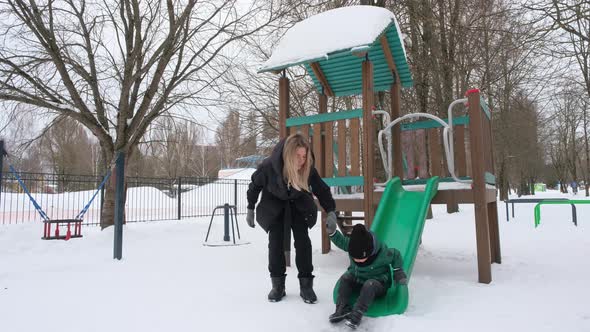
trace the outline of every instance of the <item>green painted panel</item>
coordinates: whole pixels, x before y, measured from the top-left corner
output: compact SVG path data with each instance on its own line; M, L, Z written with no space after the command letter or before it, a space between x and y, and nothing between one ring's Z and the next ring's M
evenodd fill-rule
M339 186L363 186L364 184L364 177L362 176L347 176L345 177L340 177L322 178L322 179L327 185L332 187Z
M314 124L318 123L335 121L362 117L362 109L354 109L352 110L347 110L335 112L318 114L308 116L287 118L286 123L286 127L297 127L303 125Z
M402 184L405 185L421 185L425 184L431 179L427 178L424 178L426 179L407 180L403 180ZM451 177L446 177L444 178L439 178L439 182L457 182ZM459 179L464 180L473 180L469 177L459 177Z
M352 90L342 90L334 91L334 94L339 97L346 96L350 96L361 95L362 93L362 89L360 86L358 89ZM383 91L389 91L391 86L391 84L385 84L387 85L382 85L374 86L373 92Z
M349 66L358 66L362 63L364 59L351 55L350 56L345 58L331 59L324 60L319 62L323 69L325 65L325 68L340 67L344 65Z
M485 172L484 178L486 183L492 185L496 185L496 179L495 175L488 172Z
M350 90L334 91L335 96L340 97L347 96L351 96L360 95L362 91L360 90L362 89L357 89L355 90Z
M346 71L333 71L327 70L323 71L327 79L331 83L338 83L338 81L352 78L357 79L362 79L362 72L361 68L352 70ZM390 70L379 70L379 68L374 68L374 77L392 77ZM385 68L387 67L382 67Z
M424 121L419 121L411 123L402 124L402 131L411 131L415 130L424 129L438 128L443 127L437 121L431 120ZM469 116L462 116L453 119L453 125L464 125L469 123ZM444 123L448 123L448 119L443 119Z
M374 91L389 91L391 87L391 83L387 83L389 84L379 85L377 85L374 87Z
M480 106L489 120L491 120L491 113L488 105L486 101L480 95Z

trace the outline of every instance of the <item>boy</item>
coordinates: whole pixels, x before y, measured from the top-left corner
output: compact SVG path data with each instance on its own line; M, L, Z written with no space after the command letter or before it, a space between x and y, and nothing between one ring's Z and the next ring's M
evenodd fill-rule
M384 296L392 285L391 274L393 268L393 279L399 285L407 285L407 277L402 268L402 257L397 249L389 248L379 240L361 224L354 225L350 238L347 238L337 230L336 218L327 218L326 222L328 233L332 242L341 249L349 253L350 265L345 273L341 276L335 312L329 316L330 322L335 323L345 319L345 324L355 330L359 325L363 316L376 297ZM348 303L353 290L360 289L360 294L353 308Z

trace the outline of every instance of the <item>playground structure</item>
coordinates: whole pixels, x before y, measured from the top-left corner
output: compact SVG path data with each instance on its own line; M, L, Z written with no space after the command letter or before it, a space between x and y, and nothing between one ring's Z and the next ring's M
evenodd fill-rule
M212 213L206 236L203 245L206 246L233 246L247 244L250 242L242 242L239 229L239 225L237 221L237 210L236 206L225 203L226 204L215 207ZM208 242L212 224L215 216L216 211L223 209L224 223L224 229L223 242L218 242L214 243ZM233 243L230 243L229 227L231 221L231 228ZM236 239L234 227L237 229L238 238L238 242L236 242Z
M541 216L540 209L541 205L561 205L566 204L572 206L572 213L574 220L575 227L577 224L577 219L575 209L575 204L590 204L590 200L572 200L566 199L568 200L544 200L539 202L535 205L534 210L535 228L540 225Z
M569 200L565 198L526 198L522 199L509 199L504 201L506 206L506 221L509 221L509 209L508 205L512 203L512 219L515 215L514 212L515 208L515 204L525 203L540 203L546 201L568 201L564 204L570 204L572 211L572 221L576 227L577 225L577 210L574 202ZM535 207L535 227L537 227L539 223L540 217L540 208L536 208L541 205L537 204ZM536 211L539 209L539 212Z
M382 7L352 6L324 12L296 24L283 38L269 60L258 71L279 73L279 112L280 138L286 137L289 133L298 132L310 139L316 159L315 166L328 185L339 187L362 186L363 193L335 196L337 211L347 216L362 210L364 223L389 246L399 248L404 258L404 268L410 274L418 247L427 210L431 204L445 204L452 206L461 203L474 204L479 282L488 284L492 281L491 264L501 262L492 143L491 114L477 89L469 90L465 98L449 104L449 118L444 120L429 114L401 115L401 87L409 88L413 84L396 19L392 13ZM430 179L410 180L404 178L401 140L401 130L428 130ZM286 68L303 64L317 89L319 104L318 114L301 117L291 117L289 110L289 80L285 72ZM379 133L379 142L384 137L391 137L386 150L382 143L380 149L388 178L387 186L384 190L375 184L375 140L374 117L385 113L391 118L385 129ZM377 309L368 315L380 315L403 312L407 305L407 287L392 287L384 300L374 305ZM363 108L328 112L328 98L361 95ZM336 45L331 39L346 40L352 24L356 30L363 28L351 23L351 18L355 22L370 22L380 28L367 31L361 39L355 33L355 40ZM374 94L381 91L389 91L391 109L385 112L375 111ZM453 119L453 106L467 102L467 113ZM330 242L322 222L322 253L330 251ZM401 125L400 121L417 116L431 118L426 121L417 121ZM443 127L444 159L440 142ZM402 210L419 212L406 214Z

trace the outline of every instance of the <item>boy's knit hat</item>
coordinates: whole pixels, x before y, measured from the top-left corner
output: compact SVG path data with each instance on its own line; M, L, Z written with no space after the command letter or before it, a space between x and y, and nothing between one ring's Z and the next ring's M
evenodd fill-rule
M374 247L374 243L372 234L366 229L364 225L360 224L356 224L353 228L350 237L349 245L348 250L349 254L354 258L359 259L367 258L372 254Z

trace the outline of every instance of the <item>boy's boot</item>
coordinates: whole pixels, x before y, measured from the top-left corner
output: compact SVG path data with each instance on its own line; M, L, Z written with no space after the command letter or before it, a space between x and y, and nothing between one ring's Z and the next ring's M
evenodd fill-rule
M268 300L271 302L277 302L279 301L286 295L285 290L285 280L286 276L281 276L283 277L271 277L272 287L272 288L268 295Z
M346 319L345 324L352 329L356 329L359 326L362 319L364 313L360 310L359 309L355 309L349 313Z
M300 295L304 301L305 303L309 303L312 304L317 302L317 297L313 289L313 277L301 277L299 278L300 284Z
M352 310L351 306L347 303L345 304L339 303L337 304L336 305L336 309L334 313L329 316L329 321L332 323L336 323L341 321L346 318L351 311Z

